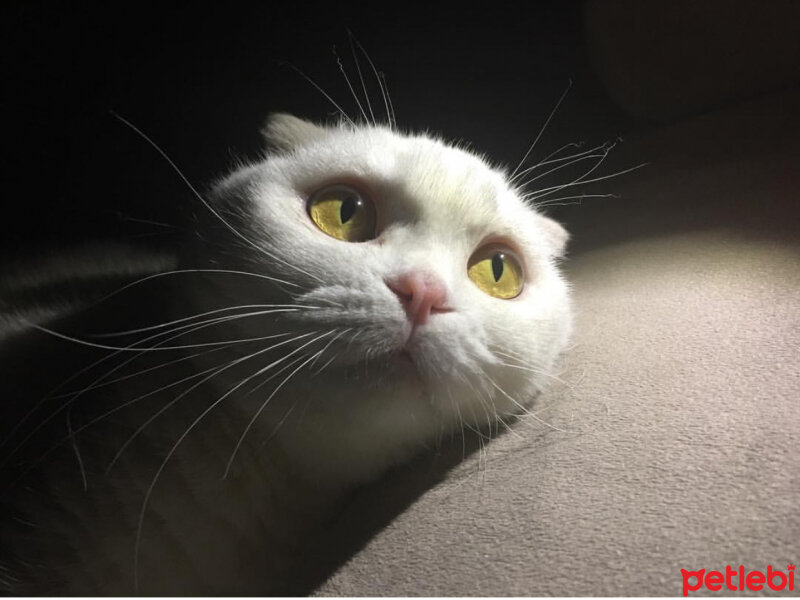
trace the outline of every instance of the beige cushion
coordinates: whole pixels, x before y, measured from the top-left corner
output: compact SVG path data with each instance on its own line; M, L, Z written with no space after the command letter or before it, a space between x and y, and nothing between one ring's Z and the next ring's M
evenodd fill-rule
M323 594L365 595L680 595L683 569L781 568L800 559L800 262L798 235L800 195L800 93L768 98L626 141L614 158L622 166L650 160L650 167L596 188L620 193L620 199L586 200L582 206L564 208L560 214L574 234L573 253L565 265L576 290L577 324L574 345L565 357L560 379L536 402L536 414L559 431L529 417L461 462L462 446L459 440L359 494L339 523L317 544L319 562L330 569L344 562L316 591ZM468 439L466 451L479 445Z

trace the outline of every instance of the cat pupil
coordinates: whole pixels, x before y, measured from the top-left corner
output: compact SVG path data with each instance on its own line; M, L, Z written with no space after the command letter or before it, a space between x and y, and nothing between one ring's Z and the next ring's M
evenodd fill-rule
M352 218L356 211L357 207L357 201L353 196L349 196L343 200L340 209L340 215L341 223L344 224L348 222Z
M495 281L499 281L502 276L504 268L504 263L502 254L498 253L492 257L492 270Z

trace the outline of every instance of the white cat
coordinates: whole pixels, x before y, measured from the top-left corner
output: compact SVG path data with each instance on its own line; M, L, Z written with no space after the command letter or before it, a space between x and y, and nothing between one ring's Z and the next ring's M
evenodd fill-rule
M564 229L523 201L506 176L475 155L424 135L404 135L387 126L341 123L323 127L283 114L271 116L265 129L269 150L261 161L241 167L220 182L197 215L196 235L187 242L182 268L164 279L176 282L170 295L139 303L158 306L164 324L141 328L123 343L106 338L97 345L124 348L138 360L154 360L148 372L132 360L88 385L68 410L96 396L109 407L69 424L76 451L35 464L42 474L40 495L10 492L10 511L40 528L34 531L5 528L9 541L0 562L18 581L8 589L17 593L270 593L283 568L284 557L341 490L376 477L390 466L415 455L442 435L466 426L482 428L522 412L545 385L554 360L565 347L571 328L569 290L556 265L568 238ZM184 352L163 377L163 352ZM75 455L85 484L80 487ZM140 357L134 349L153 348Z
M251 265L261 264L259 271L289 281L299 288L292 295L299 304L320 307L284 315L291 331L329 333L306 349L308 355L326 348L318 362L334 359L318 376L292 385L314 399L303 416L307 428L279 428L277 435L289 453L318 478L345 481L372 477L394 461L404 459L443 428L448 430L466 423L479 426L519 411L540 389L557 354L564 348L571 327L568 288L555 266L568 236L560 226L523 203L501 174L478 157L425 136L404 136L383 127L316 126L287 115L274 115L266 125L266 139L276 151L264 161L237 171L219 185L221 198L241 211L233 226L258 248L249 249ZM378 364L372 372L348 378L348 368L367 360Z

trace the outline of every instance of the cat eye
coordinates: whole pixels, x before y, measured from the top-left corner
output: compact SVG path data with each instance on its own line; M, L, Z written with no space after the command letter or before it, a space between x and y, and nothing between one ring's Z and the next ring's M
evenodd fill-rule
M520 260L506 247L496 244L490 244L477 250L468 261L468 276L482 291L491 296L502 299L511 299L517 297L523 289L523 271Z
M328 235L339 240L351 242L362 242L375 238L376 215L373 203L356 189L345 185L332 185L321 190L312 195L308 203L308 213L312 220L319 229Z

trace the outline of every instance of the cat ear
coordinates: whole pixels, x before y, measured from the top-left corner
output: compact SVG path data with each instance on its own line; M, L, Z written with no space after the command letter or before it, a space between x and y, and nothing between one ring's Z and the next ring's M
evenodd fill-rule
M291 151L323 136L325 132L324 128L307 121L285 113L273 113L268 118L263 128L262 133L270 147L279 151Z
M557 257L561 257L565 254L566 245L569 239L569 234L563 226L554 220L541 214L537 214L537 219L553 256Z

